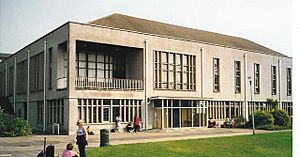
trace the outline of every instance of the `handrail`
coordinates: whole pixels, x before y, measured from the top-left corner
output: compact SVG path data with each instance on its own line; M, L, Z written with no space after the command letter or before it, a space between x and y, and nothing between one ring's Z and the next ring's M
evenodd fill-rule
M75 84L76 87L80 89L116 89L135 90L143 90L143 80L126 79L112 78L106 78L88 77L76 77Z

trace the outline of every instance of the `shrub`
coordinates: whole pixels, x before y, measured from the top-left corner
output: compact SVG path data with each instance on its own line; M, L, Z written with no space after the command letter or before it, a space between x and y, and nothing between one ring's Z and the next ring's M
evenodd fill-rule
M243 116L239 116L233 119L234 121L234 127L241 128L245 127L246 121L246 120Z
M269 112L258 110L260 111L256 111L255 110L254 115L255 126L265 125L269 125L273 124L274 120L273 116ZM253 114L249 115L249 123L252 127L252 115Z
M290 122L291 121L289 116L287 112L283 110L279 109L272 111L271 113L274 119L274 125L284 126L288 126L288 125Z
M30 126L27 121L21 118L17 117L15 117L12 115L4 113L2 109L0 109L0 136L24 136L32 134L32 130Z

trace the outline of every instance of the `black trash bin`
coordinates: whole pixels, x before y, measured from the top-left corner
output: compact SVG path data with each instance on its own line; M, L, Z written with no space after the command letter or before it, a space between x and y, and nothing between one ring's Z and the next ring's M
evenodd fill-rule
M100 147L104 146L108 146L109 144L109 130L107 129L101 129L100 132Z
M55 153L54 150L55 152L55 147L53 145L49 145L46 149L46 157L54 157Z

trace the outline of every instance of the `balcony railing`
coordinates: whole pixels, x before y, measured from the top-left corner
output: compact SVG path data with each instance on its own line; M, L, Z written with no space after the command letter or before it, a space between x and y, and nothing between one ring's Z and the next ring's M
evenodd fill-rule
M76 77L75 84L76 88L79 89L107 89L132 90L143 90L143 80L124 79L112 78L104 78L86 77Z
M57 81L57 89L66 89L67 87L67 78L65 77L61 77L63 78L58 78Z

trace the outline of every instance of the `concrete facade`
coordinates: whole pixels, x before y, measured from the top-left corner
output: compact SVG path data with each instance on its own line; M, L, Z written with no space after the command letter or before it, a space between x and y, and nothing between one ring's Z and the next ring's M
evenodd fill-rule
M292 68L292 58L283 56L275 56L241 49L201 42L133 31L97 25L72 22L68 22L25 47L0 63L1 97L8 97L17 115L27 118L35 130L44 131L50 131L53 123L59 123L61 131L67 134L74 134L76 129L76 121L84 114L91 122L86 124L91 126L94 131L103 128L114 128L114 112L121 112L123 120L122 127L126 127L127 122L134 119L135 114L141 113L142 129L152 129L159 125L161 129L175 126L175 121L164 115L174 116L173 109L161 107L158 111L155 107L155 101L168 102L172 103L188 100L194 101L203 107L193 108L198 111L203 109L200 114L205 122L198 125L193 115L184 122L180 119L193 112L188 109L186 114L184 109L180 109L179 127L206 127L208 117L221 120L227 117L229 112L230 118L234 118L230 105L234 106L234 115L247 117L248 113L250 98L249 76L254 77L254 63L260 64L260 92L253 95L253 100L256 104L257 109L265 104L268 97L279 101L282 108L286 110L292 115L292 95L287 94L287 68ZM126 57L126 79L132 79L143 83L142 88L137 89L133 88L129 89L93 89L87 88L78 90L77 69L77 54L79 41L86 43L87 47L95 43L100 49L103 45L116 46L110 50L128 49L124 53ZM155 88L155 77L154 55L155 51L178 53L195 56L196 60L195 67L195 90L172 90ZM26 92L18 94L16 90L18 82L18 77L17 64L41 52L45 52L43 72L42 79L43 90L32 92L28 90L30 79L28 69L30 75L30 65L28 61L26 74L27 78L25 84ZM219 58L219 65L220 89L217 93L213 91L213 58ZM241 93L235 93L235 69L234 61L241 61ZM271 78L271 66L276 66L276 94L272 95ZM14 92L9 94L9 79L13 79ZM15 74L13 78L9 78L9 67L14 67ZM123 105L114 108L114 100ZM103 117L106 113L110 114L108 122ZM103 105L108 100L112 100L110 106ZM79 101L86 104L80 109ZM51 47L52 55L51 64L49 53ZM50 64L52 68L51 79L49 69ZM39 112L38 101L42 104ZM155 118L159 118L159 123L155 123ZM212 117L211 112L218 113ZM57 118L52 119L50 114ZM236 102L241 106L235 106ZM49 82L51 80L51 88ZM85 114L93 114L91 116ZM192 121L190 126L189 121Z

